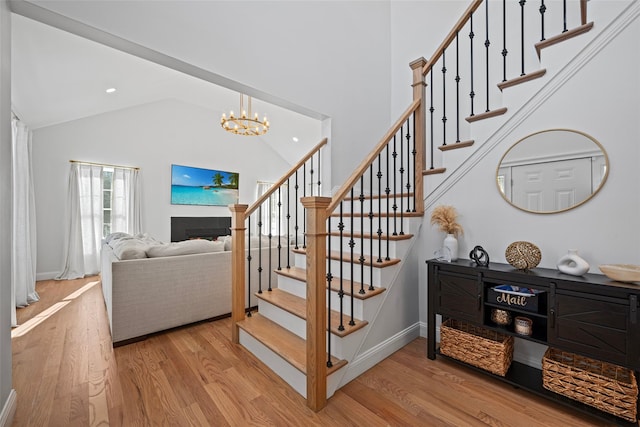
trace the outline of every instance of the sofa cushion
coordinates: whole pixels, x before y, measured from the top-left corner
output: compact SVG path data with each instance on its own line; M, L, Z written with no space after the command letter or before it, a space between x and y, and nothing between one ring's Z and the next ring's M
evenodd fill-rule
M196 239L192 240L189 240L164 244L151 245L146 251L147 256L151 258L158 257L163 257L194 254L201 253L222 252L224 249L224 242L220 241L212 241L201 239Z
M121 260L141 259L147 257L146 251L149 245L136 239L124 237L124 238L110 241L110 245L113 249L113 254Z

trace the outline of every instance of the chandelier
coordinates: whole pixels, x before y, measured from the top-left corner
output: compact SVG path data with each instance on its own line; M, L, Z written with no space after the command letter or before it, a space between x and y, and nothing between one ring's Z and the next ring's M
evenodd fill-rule
M221 119L221 125L223 129L234 134L250 136L261 135L265 134L269 129L270 124L265 115L262 121L259 120L258 113L252 113L251 97L247 95L247 109L244 108L244 95L240 93L240 116L236 117L233 111L230 111L228 119L223 112Z

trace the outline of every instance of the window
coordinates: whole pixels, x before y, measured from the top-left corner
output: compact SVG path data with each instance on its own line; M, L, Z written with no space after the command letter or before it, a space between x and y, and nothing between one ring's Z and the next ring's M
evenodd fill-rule
M103 213L102 218L103 228L103 238L107 237L111 232L112 228L112 223L111 219L112 215L113 185L113 168L104 168L102 176L103 178L103 187L102 191L103 197Z
M261 221L262 223L261 234L266 236L270 234L274 236L286 234L286 217L288 209L287 190L287 186L285 183L279 190L275 190L267 200L262 205L262 216ZM257 195L259 197L269 191L274 183L262 182L258 182ZM255 232L258 233L258 227Z

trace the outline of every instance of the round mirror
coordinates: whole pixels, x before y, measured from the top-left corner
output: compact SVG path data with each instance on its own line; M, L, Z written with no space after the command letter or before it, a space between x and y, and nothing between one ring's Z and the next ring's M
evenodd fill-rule
M497 183L500 193L511 205L524 211L536 213L554 213L569 210L586 202L600 189L606 180L609 167L608 158L602 145L592 137L579 131L563 129L551 129L532 134L515 143L502 157L497 170Z

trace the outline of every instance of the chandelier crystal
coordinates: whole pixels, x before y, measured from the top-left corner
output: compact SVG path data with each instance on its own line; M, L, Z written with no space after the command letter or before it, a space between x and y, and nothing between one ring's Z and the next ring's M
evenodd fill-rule
M223 129L234 134L249 136L264 135L269 129L270 124L265 115L262 121L258 119L258 113L252 113L251 97L247 95L247 109L245 109L244 102L244 95L240 94L240 116L235 116L233 111L230 111L228 119L225 113L223 113L221 119L221 125Z

